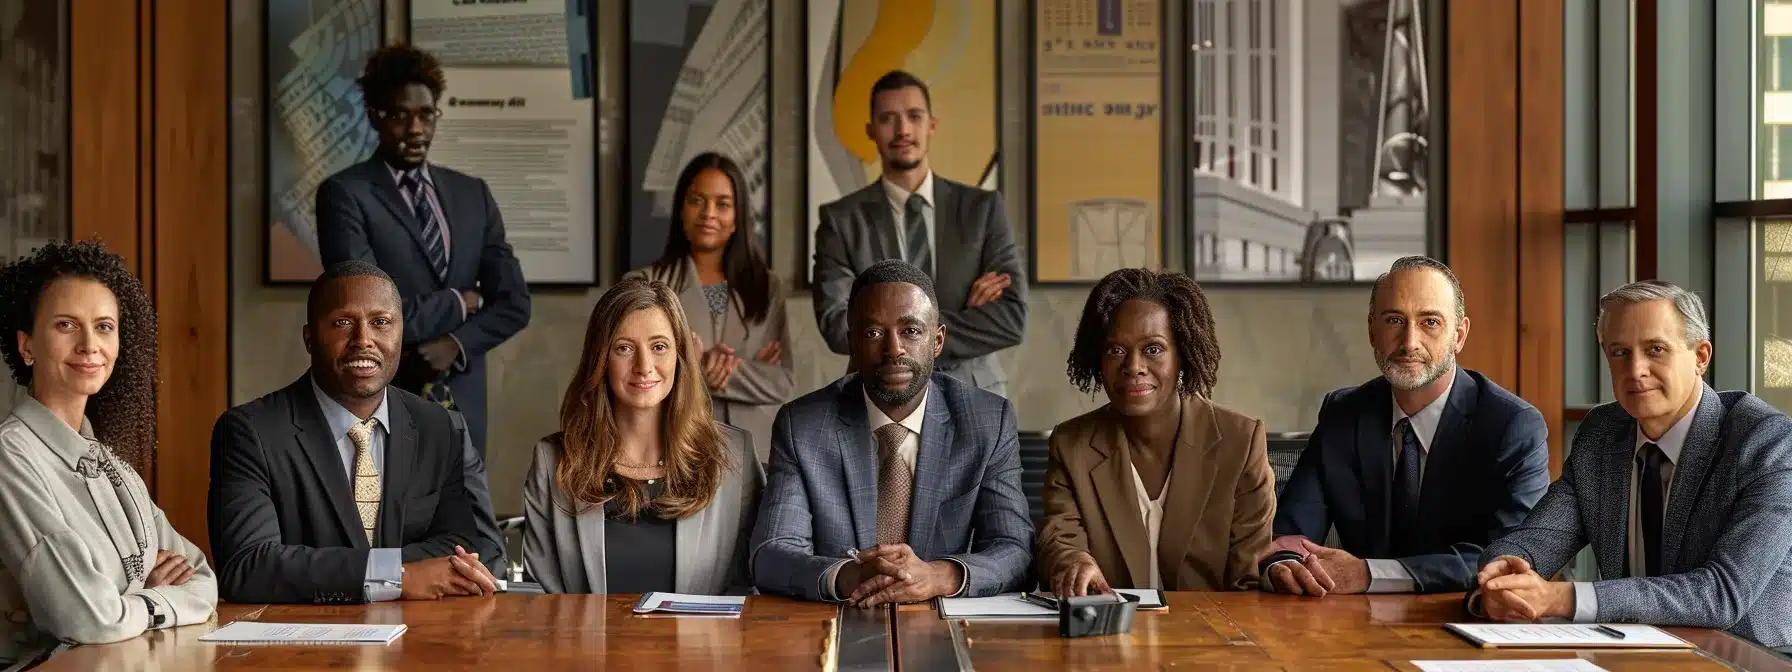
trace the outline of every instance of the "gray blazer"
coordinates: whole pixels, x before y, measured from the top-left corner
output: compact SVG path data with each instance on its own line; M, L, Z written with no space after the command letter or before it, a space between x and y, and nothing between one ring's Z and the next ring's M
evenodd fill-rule
M1554 576L1582 547L1591 543L1603 580L1594 583L1598 621L1725 629L1769 647L1792 646L1792 510L1792 419L1758 398L1741 391L1719 393L1705 386L1671 483L1662 533L1663 577L1627 578L1628 509L1637 423L1615 402L1592 409L1580 426L1562 473L1519 528L1488 546L1480 558L1480 567L1505 554L1526 558L1540 575Z
M930 385L916 461L908 543L921 561L951 559L963 564L966 574L965 597L985 597L1030 586L1034 528L1020 483L1021 469L1014 409L1006 399L938 373L930 378ZM877 452L858 377L850 375L785 405L776 419L766 499L751 541L753 576L760 591L823 600L822 581L830 567L846 557L849 550L875 546L878 478Z
M746 563L747 543L766 476L759 462L753 457L746 433L719 422L733 468L725 473L713 503L695 515L676 521L676 559L674 592L711 595L749 592L751 584ZM559 452L556 435L536 443L533 462L525 483L524 506L525 511L524 560L529 572L547 593L606 593L606 581L604 513L602 507L575 504L553 483Z
M172 528L135 471L94 439L90 424L84 419L78 432L28 395L0 425L0 667L10 669L56 647L59 642L99 644L129 639L151 629L203 623L212 617L218 594L218 582L202 551ZM145 588L145 580L161 549L183 555L195 573L184 585ZM150 602L163 622L158 626L149 621Z
M998 395L1005 394L1006 374L995 355L998 351L1020 344L1026 328L1028 285L1024 265L1017 251L1000 194L947 180L934 174L935 224L932 248L935 252L934 280L942 321L947 328L946 344L935 369ZM820 224L814 239L814 310L821 333L833 352L848 355L847 306L855 276L878 261L899 257L898 226L880 180L819 208ZM1013 282L998 300L974 309L966 306L973 281L986 272L1008 273Z
M790 398L794 384L793 355L786 317L786 293L776 275L770 277L771 301L763 324L746 324L741 316L738 300L733 300L728 311L713 319L694 263L686 257L682 282L671 288L678 294L690 327L701 339L705 349L721 342L731 345L742 362L721 391L711 391L712 409L716 420L747 431L757 459L762 463L769 460L771 426L778 408ZM756 359L756 355L772 340L782 343L783 353L779 363L773 364ZM673 284L674 273L658 273L650 266L632 271L624 277L642 277Z

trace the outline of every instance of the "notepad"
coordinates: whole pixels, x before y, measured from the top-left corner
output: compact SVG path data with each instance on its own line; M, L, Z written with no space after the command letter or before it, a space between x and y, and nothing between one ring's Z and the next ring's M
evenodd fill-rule
M1624 638L1617 638L1603 632L1593 624L1463 624L1453 623L1443 626L1448 630L1483 648L1668 648L1691 649L1695 646L1654 626L1608 624L1603 626L1624 633Z
M634 614L646 616L682 616L732 618L737 618L743 613L746 596L711 596L656 592L651 592L643 595L633 608Z
M1497 660L1410 661L1423 672L1606 672L1604 668L1584 659L1576 658L1562 658L1564 659Z
M322 644L389 644L407 630L404 624L388 625L366 624L302 624L237 621L201 636L200 641L219 643Z
M1055 621L1058 617L1058 610L1022 600L1020 593L1010 593L995 596L976 598L941 598L939 608L940 617L947 619L978 619Z

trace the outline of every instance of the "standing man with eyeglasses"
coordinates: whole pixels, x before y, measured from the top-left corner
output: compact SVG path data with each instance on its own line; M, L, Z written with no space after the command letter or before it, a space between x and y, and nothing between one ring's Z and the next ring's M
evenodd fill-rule
M531 302L521 268L509 245L494 196L485 181L426 161L441 113L438 103L446 86L442 69L435 56L409 45L393 45L372 52L359 79L368 120L379 136L375 155L328 178L319 187L315 201L320 254L326 267L351 259L373 263L392 277L402 297L404 353L394 385L458 410L463 416L480 457L484 458L487 394L484 354L522 330L530 319Z

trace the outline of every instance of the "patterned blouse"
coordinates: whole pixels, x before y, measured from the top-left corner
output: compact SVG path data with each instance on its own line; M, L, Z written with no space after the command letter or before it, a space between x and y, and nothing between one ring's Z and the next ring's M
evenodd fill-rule
M704 285L702 287L712 317L721 315L727 312L730 297L728 283L725 281L714 284Z

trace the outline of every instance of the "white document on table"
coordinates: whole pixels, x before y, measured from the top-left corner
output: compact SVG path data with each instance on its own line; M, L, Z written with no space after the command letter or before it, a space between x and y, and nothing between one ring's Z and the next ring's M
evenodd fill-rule
M1605 669L1587 660L1578 658L1558 659L1510 660L1488 660L1410 661L1423 672L1605 672Z
M1603 632L1598 624L1514 624L1452 623L1443 627L1483 648L1696 648L1692 644L1650 625L1606 624L1602 626L1620 632L1625 636L1619 638Z
M1057 610L1035 604L1021 599L1020 593L1010 593L993 596L977 598L941 598L939 611L942 618L983 619L1055 620L1059 617Z
M716 596L655 592L643 594L632 610L638 615L657 615L738 618L743 613L746 596Z
M354 624L302 624L237 621L201 636L200 641L219 643L323 644L388 644L406 631L406 625Z

